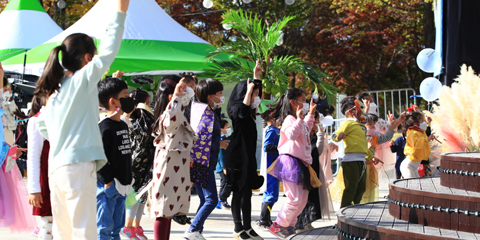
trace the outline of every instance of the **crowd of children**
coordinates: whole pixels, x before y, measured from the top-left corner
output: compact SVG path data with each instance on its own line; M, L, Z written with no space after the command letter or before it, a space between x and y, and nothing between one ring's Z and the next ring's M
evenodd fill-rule
M140 223L148 201L150 214L154 219L154 240L170 240L171 220L184 224L190 221L186 216L190 208L191 188L195 186L200 202L193 220L183 236L185 240L205 239L202 234L205 222L215 208L231 208L234 225L233 238L263 240L252 227L252 190L263 187L263 197L260 216L255 225L283 239L301 230L312 228L311 223L322 218L329 218L333 211L329 189L331 181L329 141L321 122L324 116L318 113L316 104L302 89L291 88L261 115L267 124L263 133L262 161L267 175L259 176L256 158L257 144L257 114L261 101L262 85L259 79L263 70L258 62L254 69L253 78L236 83L228 102L227 113L231 123L222 118L221 107L225 102L222 82L209 78L198 82L193 75L169 75L161 77L154 100L154 110L149 108L150 98L147 92L137 89L129 93L127 84L119 78L113 77L100 81L115 57L120 47L129 0L118 0L118 9L114 13L97 52L93 39L84 34L72 34L51 52L37 86L29 115L28 134L28 199L22 198L21 174L8 159L9 146L5 144L5 136L0 136L1 144L0 159L7 159L0 172L0 225L9 226L14 230L32 229L34 221L28 211L38 217L38 239L120 239L120 233L133 240L147 240ZM419 177L418 168L421 161L428 159L430 152L429 142L434 136L427 137L424 115L416 109L403 114L397 120L390 113L388 129L383 134L379 129L375 103L369 94L361 94L356 97L346 97L341 102L341 112L348 118L331 137L333 141L345 142L345 153L339 175L330 187L336 189L341 197L341 207L375 200L375 189L378 185L378 175L374 166L383 161L375 156L378 145L390 142L397 128L402 124L403 135L391 143L391 150L398 153L396 168L398 178ZM286 198L276 218L272 221L271 211L279 196L281 180ZM214 173L220 174L221 184L218 194ZM106 117L99 118L99 105L106 110ZM231 206L226 200L232 195ZM8 209L14 205L15 213Z

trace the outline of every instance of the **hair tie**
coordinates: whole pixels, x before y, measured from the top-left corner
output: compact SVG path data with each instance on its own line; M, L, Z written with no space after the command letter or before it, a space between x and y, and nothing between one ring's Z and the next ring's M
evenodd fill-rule
M172 80L167 78L167 79L164 80L164 82L165 82L169 85L173 87L176 87L177 84L178 83Z

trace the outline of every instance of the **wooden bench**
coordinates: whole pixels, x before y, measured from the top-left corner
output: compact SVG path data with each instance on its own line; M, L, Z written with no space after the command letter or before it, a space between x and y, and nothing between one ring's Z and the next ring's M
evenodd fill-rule
M338 230L346 236L339 235L338 239L347 240L353 239L353 237L361 239L378 239L393 240L400 239L404 240L411 239L423 239L427 240L434 239L480 239L480 234L457 231L421 225L398 219L389 214L389 203L386 201L363 204L358 204L341 209L337 212L338 220Z
M337 239L337 231L336 231L334 226L329 226L327 227L317 228L309 230L306 230L291 236L286 239L291 240L332 240Z
M439 169L441 173L441 185L447 187L472 191L480 192L480 153L473 153L448 153L441 156L440 162L441 168Z
M389 196L389 212L393 217L414 223L446 229L476 233L480 233L480 193L476 192L446 187L440 184L440 178L417 178L393 181L390 185Z

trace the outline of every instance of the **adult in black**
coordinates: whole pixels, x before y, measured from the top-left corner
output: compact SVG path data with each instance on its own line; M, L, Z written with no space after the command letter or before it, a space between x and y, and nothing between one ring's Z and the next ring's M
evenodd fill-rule
M251 205L252 189L258 189L264 182L263 177L258 175L257 170L257 164L255 155L256 151L257 135L255 115L261 100L259 96L261 92L261 81L257 80L252 81L245 80L240 82L234 87L227 106L227 112L232 121L233 128L233 132L230 143L226 150L225 156L228 180L232 187L233 196L231 206L232 214L235 226L233 235L235 239L252 239L259 240L263 239L251 228Z

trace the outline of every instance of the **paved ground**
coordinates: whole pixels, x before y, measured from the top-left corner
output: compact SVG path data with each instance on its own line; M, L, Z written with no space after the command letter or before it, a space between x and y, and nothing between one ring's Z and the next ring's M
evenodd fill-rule
M211 215L210 215L205 224L204 236L206 239L227 240L233 239L232 235L234 226L232 219L231 212L226 209L215 209ZM31 240L36 239L29 233L10 233L9 229L4 228L0 228L0 235L2 239L15 240ZM260 214L260 208L262 200L262 196L259 195L258 192L254 192L252 199L252 220L255 222ZM182 226L172 221L172 225L171 240L180 240L183 234L189 225ZM142 225L145 231L146 236L153 240L153 229L154 219L145 217L142 220ZM312 225L317 228L336 224L336 218L330 221L320 220L316 221ZM277 203L273 208L272 217L276 216L286 197L281 197ZM257 233L265 239L269 240L277 239L268 232L256 229ZM194 213L198 207L199 201L198 197L192 197L192 201L190 209L190 213ZM387 190L380 190L380 198L388 194ZM338 203L335 207L336 211L338 208ZM193 218L193 214L188 215ZM251 225L255 225L253 221ZM315 233L315 230L310 233Z

